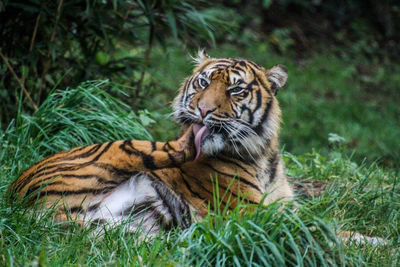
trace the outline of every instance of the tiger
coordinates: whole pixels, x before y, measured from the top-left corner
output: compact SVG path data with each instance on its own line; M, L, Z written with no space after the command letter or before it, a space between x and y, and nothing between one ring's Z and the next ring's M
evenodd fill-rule
M242 201L250 205L265 205L277 201L293 201L294 193L286 175L279 148L279 135L281 119L281 111L276 96L279 89L285 85L288 75L286 67L277 65L267 69L250 60L239 58L212 58L203 49L195 59L193 74L184 80L172 104L173 116L181 127L181 132L175 140L165 142L141 140L122 140L73 148L46 158L27 169L11 184L10 189L18 200L42 205L32 205L41 209L54 209L57 220L76 222L80 224L113 225L124 223L129 232L140 230L152 235L177 227L184 229L218 208L232 210ZM221 196L216 203L215 195Z

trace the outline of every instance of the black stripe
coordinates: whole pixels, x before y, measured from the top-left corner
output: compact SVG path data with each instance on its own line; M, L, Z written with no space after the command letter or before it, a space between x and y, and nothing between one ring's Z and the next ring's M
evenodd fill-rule
M23 173L36 166L36 167L40 167L42 164L46 163L46 167L49 165L47 165L48 163L52 163L55 161L62 159L66 158L65 157L59 158L53 158L55 157L62 153L73 153L78 152L91 146L80 146L82 147L73 148L73 149L57 153L51 156L47 157L36 163L32 166L24 171ZM23 179L25 180L31 176L33 174L41 170L37 169L36 170L36 171L30 175L27 176ZM96 144L92 146L96 146L98 144Z
M252 61L247 60L246 63L250 65L250 67L253 67L257 69L257 70L261 70L261 66L256 63Z
M237 61L237 63L241 66L246 68L247 66L245 62L241 60Z
M243 67L239 65L235 65L235 67L236 69L245 73L248 73L247 68Z
M222 114L225 116L223 116L219 114L212 114L214 118L223 119L227 120L231 117L228 116L230 115L226 113Z
M193 78L191 77L186 80L184 85L182 89L182 95L180 99L179 103L186 103L187 99L187 96L189 81Z
M47 181L57 177L58 176L65 178L72 178L85 179L96 178L99 183L113 185L118 185L132 176L138 173L139 172L135 172L128 170L120 169L110 164L96 163L92 164L96 167L110 171L110 172L113 177L111 178L113 178L117 177L122 178L120 182L113 180L106 180L99 176L95 175L85 175L67 174L63 174L55 175L39 181L40 185L35 187L31 187L33 186L37 184L37 183L31 186L28 190L33 192L33 191L38 189ZM53 185L61 183L62 182L54 182L52 183L47 184L49 185ZM59 169L60 172L64 171L63 169ZM67 170L67 171L72 169L64 169Z
M186 101L194 95L195 95L198 93L196 92L188 94L187 93Z
M273 88L269 88L267 84L266 84L264 80L257 77L256 78L262 86L268 93L272 94L273 90ZM274 83L271 84L274 85Z
M261 106L262 99L261 92L262 91L258 90L256 92L256 106L253 111L254 114Z
M100 163L94 163L93 166L107 170L113 174L113 176L124 177L122 178L126 177L130 178L132 176L138 174L138 172L137 171L133 171L129 169L124 169L118 168L112 164Z
M127 154L129 154L129 155L133 154L133 151L129 150L128 147L131 147L130 140L126 140L118 147Z
M222 184L218 184L219 188L225 189L224 190L229 192L233 197L238 198L238 195L233 192L226 187L221 185ZM211 192L206 189L200 184L197 185L199 185L207 192L212 196L213 196L213 192ZM197 177L191 176L186 173L185 174L183 170L182 171L183 173L189 177L193 179L198 180ZM228 205L227 204L223 199L219 199L224 206ZM249 200L249 202L253 202L251 201ZM212 185L213 187L213 184Z
M182 103L184 100L184 98L186 94L187 88L188 83L189 85L189 81L191 77L190 77L186 79L185 78L184 84L182 88L182 94L179 102Z
M116 186L112 186L110 187L106 187L98 189L89 188L85 189L75 190L65 190L61 191L55 190L48 190L41 192L40 198L41 197L52 195L65 196L84 194L95 194L93 195L100 194L104 194L114 189L115 187Z
M88 162L78 164L74 163L64 163L53 166L52 168L56 168L52 170L45 169L41 172L37 172L32 178L31 181L32 181L36 178L43 176L54 175L52 174L60 173L49 178L55 177L56 175L63 176L62 172L69 171L75 171L93 164L93 162L97 160L96 158ZM40 181L44 181L48 180L47 177L46 179ZM106 147L104 151L103 149L103 154L107 148Z
M80 213L84 212L84 210L81 205L79 206L72 207L66 210L69 211L71 213Z
M216 63L213 61L211 61L209 62L202 66L202 67L199 71L199 73L201 73L210 65Z
M157 169L157 166L155 165L154 158L153 156L146 154L142 152L141 155L142 160L145 168L150 170L154 170Z
M241 76L241 74L239 70L231 69L230 71L233 73L237 74L237 75Z
M107 223L107 220L99 218L95 219L89 222L94 226L99 226L99 225Z
M230 174L220 171L215 168L210 164L208 163L203 162L201 163L214 171L219 174L222 175L226 176L233 179L234 178L235 178L240 182L242 182L250 186L260 192L262 192L258 186L247 180L243 177L237 176L239 175L234 175Z
M122 150L128 154L132 155L132 154L141 158L144 166L146 169L153 170L157 169L157 165L156 167L154 160L154 157L150 155L136 149L131 142L132 141L125 141L120 147ZM128 147L132 150L130 150L125 147Z
M169 141L165 143L162 149L163 151L168 152L169 150L173 150L175 152L176 151L169 143Z
M159 181L163 182L163 180L159 177L161 176L159 176L153 171L150 172L145 174L147 175L154 179L155 178Z
M194 90L195 88L197 92L198 87L197 89L195 83L197 82L198 85L198 76L192 76L190 82L190 84ZM198 86L199 88L199 85ZM186 99L187 101L187 98Z
M147 197L143 202L137 203L132 204L129 208L123 209L120 214L121 216L138 215L144 215L140 213L142 213L145 211L154 211L155 207L153 205L155 201L155 199Z
M75 159L88 157L92 155L98 151L100 149L101 145L102 144L95 144L94 147L87 151L81 154L76 155L74 156L61 158L57 160L75 160Z
M200 182L200 183L196 184L203 188L203 190L210 194L212 197L213 195L213 193L209 191L201 185L201 182L197 179L199 178L189 175L182 170L181 171L182 173L187 176L191 178ZM229 192L233 197L238 198L238 195L231 191L232 190L227 190L227 188L219 184L220 185L218 186L226 191L230 191ZM258 205L260 203L257 203L249 199L247 199L245 200L252 204L256 204ZM219 199L224 206L228 205L227 204L223 199ZM189 185L187 185L190 191L191 191ZM203 199L205 198L201 198L199 199Z
M81 147L76 147L66 151L66 152L73 153L78 152L88 147L89 146L79 146ZM96 145L95 143L94 145Z
M200 180L199 181L198 177L193 176L189 175L183 170L181 168L181 173L184 175L181 177L185 176L189 177L193 181L197 181L196 185L197 184L200 187L206 192L212 196L213 196L213 193L205 188L202 184ZM190 191L193 192L191 189L190 184L185 181L185 178L184 181ZM198 197L201 199L206 199L203 197Z
M218 58L217 63L224 63L233 64L234 62L234 60L224 59L219 59Z
M280 159L278 156L278 152L274 153L270 159L268 160L270 164L270 177L269 182L272 183L275 179L277 168L278 163Z
M189 184L186 180L184 176L182 171L179 172L179 173L186 187L191 193L191 194L199 199L204 200L204 198L199 195L200 194L192 190L190 185Z
M210 69L225 69L231 64L223 64L223 62L219 63L218 63L212 66Z
M256 71L252 68L249 69L251 70L254 77L254 80L257 81L259 88L261 83L261 85L268 93L272 93L270 89L263 79L258 76L260 75L257 75Z
M254 90L253 86L259 86L259 84L256 79L253 79L246 87L249 91L253 91Z
M52 170L46 169L42 170L42 172L35 172L30 181L34 181L36 179L40 177L51 175L55 173L66 171L74 171L81 168L81 167L82 166L69 163L67 164L60 164L52 166L51 168L53 168Z
M173 166L178 166L176 159L169 153L167 153L168 157L171 162ZM184 161L185 163L185 159L184 157ZM185 158L185 155L184 156Z
M185 95L182 95L183 98L186 95L185 99L183 99L183 102L181 98L181 103L186 104L186 103L189 99L190 98L194 95L198 93L197 92L188 94L189 88L189 86L191 86L194 88L195 88L194 84L192 83L193 77L189 80L187 87L188 85L188 87L185 88Z
M17 189L19 190L23 188L24 186L35 178L39 176L43 175L42 172L50 169L60 165L61 164L56 162L58 161L73 160L77 158L81 158L85 155L89 155L89 156L97 152L101 145L95 143L94 147L87 151L82 154L76 155L72 157L66 157L56 158L52 160L45 162L45 161L50 158L47 158L38 163L37 167L40 167L23 179L23 183L20 183ZM79 151L85 148L88 148L88 146L84 146L86 147L82 147L82 149L78 149ZM64 163L62 165L72 164L70 163ZM70 151L65 151L67 152L60 152L63 153L67 153ZM53 157L57 155L56 153ZM55 164L51 165L49 165L53 163ZM45 164L42 166L40 165Z
M245 104L241 106L241 114L244 114L245 111L249 112L248 113L249 118L249 122L251 125L254 119L254 116L251 110L250 110Z
M81 158L88 157L96 153L100 148L102 144L94 144L93 147L81 154L75 155L70 157L69 158L67 154L65 157L57 158L56 158L53 160L46 162L46 165L41 168L40 170L36 170L35 174L43 170L44 169L49 169L53 167L57 166L61 163L57 163L57 161L61 161L74 160L78 158ZM69 151L64 151L66 152L60 152L63 153L69 153ZM91 146L86 146L82 148L88 148ZM49 165L49 163L56 163L53 165ZM53 155L56 156L57 154ZM67 164L69 163L64 163Z
M252 90L250 91L242 96L244 96L245 99L249 93L250 95L250 99L248 100L248 104L250 107L254 99L254 90ZM254 113L255 111L256 110L251 111Z
M101 155L108 151L113 142L108 142L104 149L94 158L88 162L77 164L73 162L69 163L59 163L52 166L47 166L43 167L41 171L36 171L33 176L32 179L38 177L38 176L47 175L62 171L75 170L85 167L91 164L99 159ZM56 168L55 170L49 171L48 170L51 168L58 167L61 166L65 166L61 168ZM95 149L96 151L90 154L93 154L98 151L100 147L104 145L104 144L100 145L99 146L99 147ZM63 161L63 158L58 159ZM44 174L43 171L46 171Z
M217 156L217 158L218 160L223 162L226 163L232 164L238 167L251 176L254 176L254 174L250 173L247 169L247 168L234 161L224 158L223 158L219 156Z
M255 132L260 136L263 130L263 126L264 122L268 119L270 111L274 99L272 96L267 104L265 111L259 123L255 128Z
M99 202L95 204L88 207L86 212L91 212L98 209L100 207L101 203L102 202Z
M117 184L120 184L115 181L111 180L107 180L97 175L87 175L69 174L64 174L60 173L52 176L41 179L37 182L29 186L34 188L36 187L40 187L40 185L45 183L50 180L55 179L58 177L60 177L68 179L75 179L73 178L80 179L96 179L96 181L100 184L119 185ZM53 185L57 182L51 183L51 182L47 185Z
M108 142L104 149L93 159L90 162L92 163L98 160L102 155L108 151L113 144L115 142Z
M240 118L239 117L240 114L235 110L235 106L231 101L230 106L232 110L235 114L236 118Z
M50 184L39 184L41 185L33 186L35 187L31 186L24 192L24 197L26 196L31 197L33 195L40 194L43 189L47 188ZM56 185L65 184L61 181L56 181L58 182L54 182L50 185Z
M252 93L249 91L245 91L247 90L243 91L241 94L235 95L240 98L240 100L244 99L250 94L248 93ZM249 101L250 104L251 100L251 98ZM251 95L252 97L252 94Z

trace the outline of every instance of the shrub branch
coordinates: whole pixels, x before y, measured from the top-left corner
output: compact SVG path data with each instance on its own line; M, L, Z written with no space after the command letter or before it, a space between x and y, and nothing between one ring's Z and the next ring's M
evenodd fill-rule
M49 45L48 51L45 62L44 63L44 68L41 76L38 93L37 102L39 105L43 86L45 78L45 76L48 72L49 71L51 62L50 57L51 52L50 51L51 47L49 46L54 42L57 26L57 25L59 21L61 10L61 8L63 4L63 0L60 0L58 4L57 11L56 19L54 24L50 40Z
M37 106L32 99L29 93L25 87L23 83L19 78L15 72L13 68L9 62L8 61L4 54L3 54L1 50L0 51L0 56L4 62L7 66L7 67L12 74L15 79L23 90L24 92L24 93L35 110L37 110Z
M34 29L31 40L29 51L32 51L33 49L34 43L36 38L38 27L41 17L41 12L40 12L37 17L36 20Z

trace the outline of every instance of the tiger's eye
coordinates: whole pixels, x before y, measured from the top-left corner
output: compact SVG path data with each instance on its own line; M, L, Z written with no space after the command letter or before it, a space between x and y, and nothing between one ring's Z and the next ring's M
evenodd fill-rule
M244 88L239 87L235 87L229 90L229 91L231 95L235 95L240 94L246 89Z
M208 82L204 79L203 78L199 78L199 82L198 80L200 86L203 88L207 87L208 86Z

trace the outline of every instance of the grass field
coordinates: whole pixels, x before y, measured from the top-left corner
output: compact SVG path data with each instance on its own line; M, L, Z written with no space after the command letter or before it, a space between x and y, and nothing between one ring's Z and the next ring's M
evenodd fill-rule
M337 56L333 53L321 54L302 60L275 55L264 45L241 49L240 55L234 47L227 46L208 52L213 56L239 56L249 58L264 66L271 66L278 63L287 65L289 72L289 84L278 93L284 116L282 139L284 160L289 174L306 180L328 182L327 190L321 196L297 198L299 205L296 210L276 204L259 208L256 212L241 214L237 209L228 214L217 213L183 231L179 230L163 234L149 241L140 241L135 234L127 234L119 227L98 234L92 229L84 229L71 224L54 223L49 213L39 219L16 203L10 204L6 191L10 183L26 168L46 155L78 145L128 138L147 139L170 139L179 131L165 118L169 110L165 105L171 101L180 83L192 68L187 53L177 49L170 50L168 56L163 56L156 50L150 72L154 75L146 79L160 85L145 93L152 100L145 104L148 111L134 113L119 100L104 92L108 91L118 95L117 86L106 82L87 82L77 89L54 93L32 117L19 114L15 122L4 132L0 132L0 265L11 266L144 266L190 266L246 266L329 266L334 265L357 266L395 266L400 264L400 225L399 142L400 108L397 90L399 65L372 64L363 58L355 60ZM335 240L335 232L338 228L387 239L387 246L344 244Z

